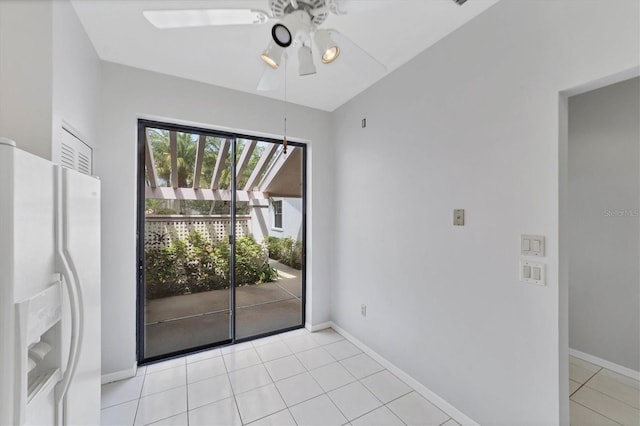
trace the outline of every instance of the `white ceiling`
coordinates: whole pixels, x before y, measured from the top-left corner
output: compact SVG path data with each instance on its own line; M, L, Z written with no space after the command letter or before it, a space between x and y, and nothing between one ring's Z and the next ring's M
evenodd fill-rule
M255 90L265 67L259 56L269 42L272 23L256 25L157 30L143 17L142 10L212 8L216 7L257 9L269 11L267 0L72 0L73 5L99 56L103 60L176 76L282 100L284 95L284 80L278 89L268 92ZM349 0L350 5L359 10L342 16L330 15L321 28L337 29L385 65L388 73L396 69L497 2L499 0L469 0L461 7L451 0ZM334 110L386 75L351 63L344 59L350 52L343 50L341 57L332 64L324 65L314 57L318 74L298 77L297 61L289 60L287 68L287 101L328 111Z

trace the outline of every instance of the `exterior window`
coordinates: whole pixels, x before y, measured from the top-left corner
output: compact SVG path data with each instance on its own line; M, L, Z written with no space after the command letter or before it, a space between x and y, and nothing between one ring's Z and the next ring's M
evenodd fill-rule
M278 229L282 229L282 201L280 200L274 200L273 202L272 200L273 212L273 227Z

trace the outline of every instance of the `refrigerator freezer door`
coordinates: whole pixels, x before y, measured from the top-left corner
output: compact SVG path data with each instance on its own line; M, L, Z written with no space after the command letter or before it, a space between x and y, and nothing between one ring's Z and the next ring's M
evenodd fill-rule
M52 163L39 157L14 149L15 153L13 178L14 182L13 206L14 214L14 284L15 288L14 303L26 299L42 291L51 283L57 281L55 274L55 261L54 248L55 244L54 225L54 167Z
M41 158L19 150L4 138L0 142L0 272L0 374L0 424L16 425L20 420L20 411L17 402L20 394L26 393L22 382L23 372L16 370L17 362L16 303L25 300L42 291L59 278L55 271L54 232L54 192L53 188L54 168L53 164Z

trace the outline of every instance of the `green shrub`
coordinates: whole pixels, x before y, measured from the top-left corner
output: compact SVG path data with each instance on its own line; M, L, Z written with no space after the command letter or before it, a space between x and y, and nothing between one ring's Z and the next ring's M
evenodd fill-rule
M269 253L269 257L289 266L296 269L302 269L302 243L289 237L284 238L280 238L269 236L266 240L266 245Z
M146 290L146 297L150 299L170 296L182 291L186 282L184 256L186 252L186 245L183 241L177 240L172 242L168 247L154 248L145 250L145 258L146 274L145 278Z
M190 232L187 238L190 248L186 256L187 262L186 273L187 271L187 285L189 292L194 293L224 288L228 288L228 280L223 276L216 273L215 260L215 251L212 243L198 232Z
M265 244L266 244L269 255L270 258L278 260L282 258L282 248L281 239L273 236L268 236L265 240Z
M227 238L215 244L198 232L191 232L186 240L173 240L168 247L145 249L145 260L146 272L145 279L147 299L151 299L228 288L230 280L229 270L230 246ZM262 246L249 237L244 236L236 240L236 285L243 285L274 281L277 277L277 271L269 266L267 256ZM166 236L159 236L159 241L163 241Z

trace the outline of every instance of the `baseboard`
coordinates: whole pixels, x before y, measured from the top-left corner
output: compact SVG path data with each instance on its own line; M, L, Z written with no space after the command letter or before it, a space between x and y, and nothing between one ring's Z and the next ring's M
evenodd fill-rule
M607 369L635 380L640 380L640 372L634 370L614 363L598 357L573 349L569 348L569 355L570 355L583 360Z
M311 323L307 323L305 324L305 328L311 332L314 332L332 327L332 323L330 322L326 322L322 323L313 325Z
M479 426L479 424L460 411L452 405L409 375L350 334L333 322L329 322L330 327L335 330L360 349L414 389L416 391L460 424L471 426Z
M104 384L126 379L131 378L136 376L137 370L137 363L133 363L135 364L129 369L118 371L113 373L105 374L101 376L101 383Z

